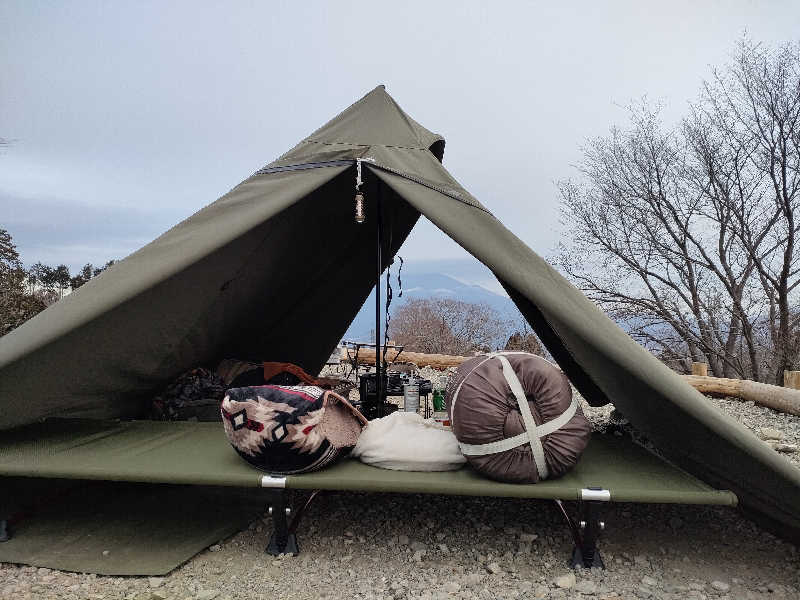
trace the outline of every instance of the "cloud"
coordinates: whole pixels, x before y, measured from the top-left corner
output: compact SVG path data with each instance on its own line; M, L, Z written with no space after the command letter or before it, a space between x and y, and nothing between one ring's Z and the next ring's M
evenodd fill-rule
M121 259L162 233L153 226L152 215L145 211L129 207L83 205L54 198L38 197L24 197L0 190L0 204L2 208L3 220L1 226L11 233L22 261L28 265L39 261L49 264L67 264L73 270L88 262L101 265L111 259Z

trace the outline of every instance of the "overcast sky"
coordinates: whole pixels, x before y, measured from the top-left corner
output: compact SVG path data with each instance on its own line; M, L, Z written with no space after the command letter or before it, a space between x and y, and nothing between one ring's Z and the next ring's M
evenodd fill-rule
M122 258L219 196L289 148L379 83L420 123L447 138L445 166L504 223L536 251L548 255L559 235L557 180L574 175L584 141L626 121L625 105L644 95L664 103L666 119L679 119L713 65L722 65L745 30L755 40L773 44L800 36L800 2L379 2L45 2L0 0L0 136L14 142L0 153L0 227L11 231L24 262L66 263L72 267ZM464 252L428 223L420 225L402 250L407 260L459 257Z

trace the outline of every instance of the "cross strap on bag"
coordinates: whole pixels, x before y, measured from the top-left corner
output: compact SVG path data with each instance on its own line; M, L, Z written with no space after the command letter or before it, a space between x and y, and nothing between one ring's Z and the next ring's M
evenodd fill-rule
M515 436L484 444L467 444L459 441L461 452L466 456L480 456L502 452L512 449L525 444L530 444L534 461L540 479L546 479L549 475L541 439L566 425L576 413L578 405L577 399L573 397L569 407L556 418L537 426L530 409L526 395L516 374L506 356L510 354L528 354L523 352L495 352L487 355L485 359L477 364L467 376L463 378L453 395L451 403L450 416L454 426L455 407L458 395L464 383L476 369L490 360L497 359L501 362L503 374L519 406L526 431Z

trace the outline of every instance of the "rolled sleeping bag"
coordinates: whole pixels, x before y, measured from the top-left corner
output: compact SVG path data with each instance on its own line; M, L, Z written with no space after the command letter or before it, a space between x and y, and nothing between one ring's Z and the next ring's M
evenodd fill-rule
M445 394L453 431L467 460L475 470L494 480L513 483L534 483L562 475L576 464L589 441L592 427L584 415L567 378L557 367L539 356L522 352L499 352L475 357L461 364L453 377L449 380Z
M240 456L255 467L273 474L285 475L315 471L325 467L348 453L355 446L367 419L342 396L316 386L291 386L266 385L249 387L232 388L227 391L220 408L224 429L230 443Z

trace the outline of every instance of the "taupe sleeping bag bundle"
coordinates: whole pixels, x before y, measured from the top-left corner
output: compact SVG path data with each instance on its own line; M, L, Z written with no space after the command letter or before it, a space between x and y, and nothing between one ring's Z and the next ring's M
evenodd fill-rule
M515 483L535 483L541 480L560 476L576 464L590 439L591 427L572 392L568 379L560 370L543 358L525 352L499 352L475 357L463 363L449 382L446 391L446 400L454 431L462 452L474 469L492 479Z

